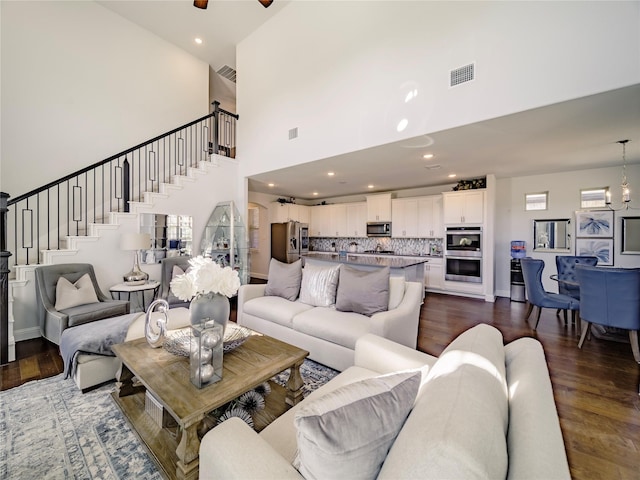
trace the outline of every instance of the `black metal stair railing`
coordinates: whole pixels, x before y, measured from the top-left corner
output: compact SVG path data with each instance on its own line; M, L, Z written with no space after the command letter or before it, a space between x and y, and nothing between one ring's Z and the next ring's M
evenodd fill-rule
M175 175L186 175L188 168L197 166L200 162L208 161L213 153L235 158L235 136L237 115L220 108L218 102L213 102L213 112L209 114L25 194L8 200L8 214L5 244L12 254L12 265L37 264L41 262L40 251L64 248L63 242L66 237L89 235L90 224L108 222L109 212L129 212L129 201L142 201L145 192L158 192L162 183L170 183Z

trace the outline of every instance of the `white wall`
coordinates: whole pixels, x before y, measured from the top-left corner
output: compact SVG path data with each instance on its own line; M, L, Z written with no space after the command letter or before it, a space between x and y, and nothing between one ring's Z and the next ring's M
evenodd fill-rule
M241 120L238 125L242 174L247 176L451 128L638 83L640 79L640 2L631 2L308 2L292 2L237 46L237 105ZM448 71L475 61L477 80L455 88L448 88ZM407 129L399 134L395 128L402 117L409 121ZM289 142L287 130L298 126L299 138ZM409 103L404 103L408 92L415 89L419 95Z
M580 210L580 189L603 187L610 187L614 206L620 202L621 167L607 168L586 170L557 174L540 175L502 179L497 180L496 209L495 256L496 293L500 296L509 296L510 244L511 240L526 240L527 255L545 260L545 269L543 273L543 283L547 290L557 292L557 283L549 279L550 275L556 273L555 260L556 252L533 252L533 219L571 219L572 255L575 251L575 211ZM628 181L632 189L632 203L638 210L616 212L614 230L614 265L618 267L640 267L640 255L621 255L620 216L640 216L640 165L627 166ZM545 211L524 211L525 193L533 193L549 191L549 208Z
M2 111L1 150L2 168L1 189L15 197L90 164L94 163L208 113L208 65L96 3L89 1L4 2L0 3L1 12Z

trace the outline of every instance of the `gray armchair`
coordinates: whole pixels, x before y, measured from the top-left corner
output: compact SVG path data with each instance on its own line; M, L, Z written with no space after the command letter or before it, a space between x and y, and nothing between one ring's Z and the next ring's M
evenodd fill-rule
M170 283L172 279L174 266L179 267L182 271L186 271L190 267L189 260L192 258L189 256L180 256L176 257L172 257L161 259L161 283L158 298L163 299L168 302L169 308L182 307L189 308L190 302L184 302L172 294L170 290Z
M98 320L128 314L130 310L129 302L124 300L113 300L102 292L98 285L92 264L65 264L40 266L35 269L35 282L41 333L46 338L59 346L62 331L68 328ZM98 302L75 306L59 311L55 309L56 299L56 288L59 277L63 277L73 284L79 280L84 274L88 273L94 288Z

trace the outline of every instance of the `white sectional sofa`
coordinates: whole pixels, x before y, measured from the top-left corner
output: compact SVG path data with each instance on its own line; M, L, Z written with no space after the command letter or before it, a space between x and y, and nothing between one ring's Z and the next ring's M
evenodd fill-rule
M416 282L405 282L401 277L389 277L389 309L369 316L358 313L337 310L334 306L323 307L306 304L299 300L291 301L279 296L265 296L265 284L250 284L241 286L238 295L237 320L238 324L310 351L309 358L320 363L341 371L353 365L355 344L358 338L367 333L373 333L412 348L416 348L420 309L422 301L422 286Z
M259 434L237 418L227 420L210 431L203 437L200 448L200 479L289 479L312 478L363 478L360 461L376 469L368 478L393 479L415 478L428 479L571 479L542 344L532 338L517 339L504 347L501 333L492 326L481 324L466 331L453 341L438 358L417 351L371 334L358 338L355 350L355 364L340 374L273 422ZM421 371L420 385L416 386L408 414L399 420L397 436L390 437L390 448L377 449L378 431L388 431L377 424L385 411L359 419L350 408L366 408L367 396L352 401L350 397L362 384L382 375L405 370ZM313 438L303 421L324 408L321 432ZM364 456L351 456L356 447L367 452ZM339 422L332 422L329 416L345 413ZM397 403L395 397L388 405Z

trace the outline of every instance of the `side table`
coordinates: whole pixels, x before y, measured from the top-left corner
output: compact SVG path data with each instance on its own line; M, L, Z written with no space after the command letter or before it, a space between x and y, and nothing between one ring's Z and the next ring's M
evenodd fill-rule
M132 293L137 293L139 301L143 311L146 311L147 305L145 298L145 292L153 290L153 293L149 304L156 298L160 285L159 281L151 280L146 283L141 285L129 285L122 283L110 287L110 291L112 298L120 300L122 294L127 294L127 300L130 301Z

